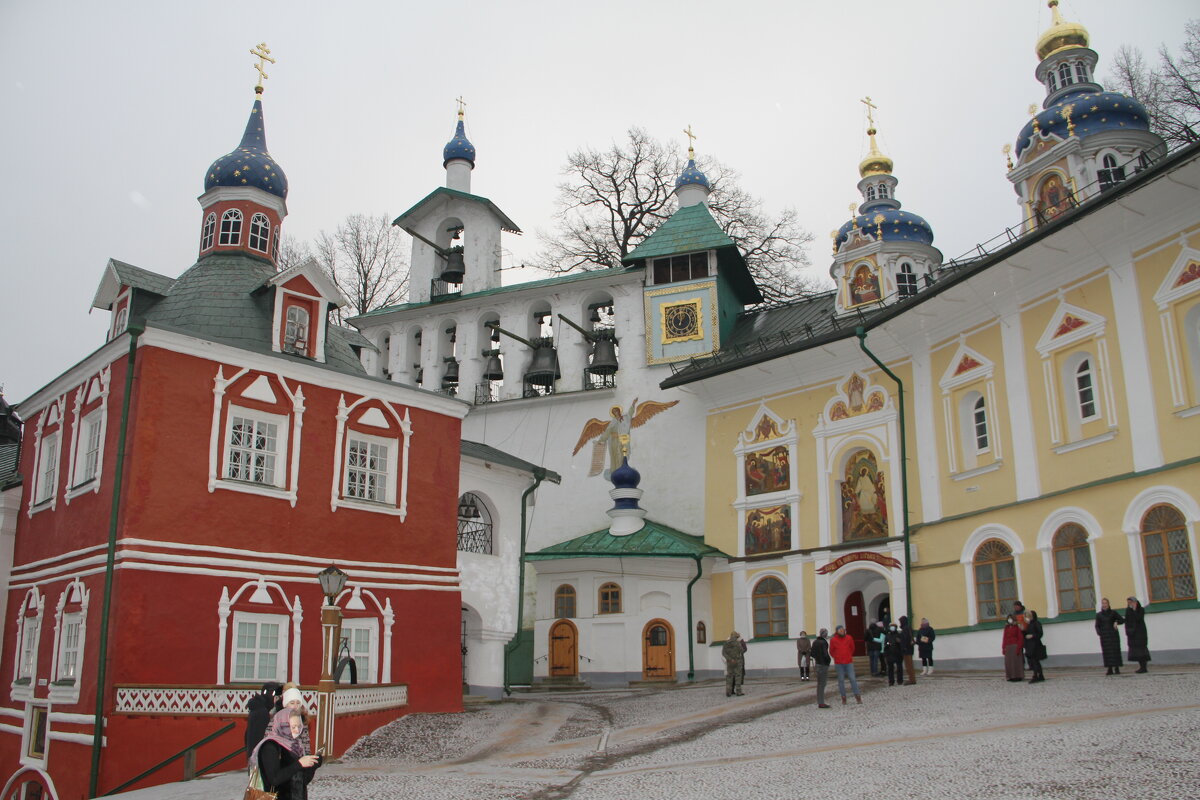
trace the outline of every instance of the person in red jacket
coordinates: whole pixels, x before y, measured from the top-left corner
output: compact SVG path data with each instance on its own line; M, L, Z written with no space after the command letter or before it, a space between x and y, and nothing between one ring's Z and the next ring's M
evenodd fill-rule
M861 693L857 682L853 659L855 647L854 639L848 636L844 625L838 625L829 644L829 649L835 666L842 703L846 705L847 699L845 681L848 675L853 693L858 703L862 703Z
M1010 614L1006 619L1006 625L1003 630L1002 645L1002 652L1004 659L1006 679L1011 682L1019 682L1023 680L1023 637L1022 630L1014 615Z

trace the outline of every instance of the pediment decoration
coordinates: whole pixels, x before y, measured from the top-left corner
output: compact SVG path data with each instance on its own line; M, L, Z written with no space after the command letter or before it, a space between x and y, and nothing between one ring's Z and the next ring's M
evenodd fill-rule
M1153 297L1160 310L1165 310L1171 303L1200 291L1200 251L1184 246Z
M241 394L242 397L258 400L273 405L278 404L278 399L266 375L259 375Z
M965 384L991 377L994 372L995 365L992 361L977 351L964 344L960 344L939 382L939 387L946 391Z
M1105 317L1061 301L1035 347L1044 358L1051 353L1073 344L1103 335L1106 327Z
M795 435L795 424L793 420L786 420L772 412L764 402L759 407L747 428L739 433L738 442L740 447L791 437Z
M827 403L824 416L828 421L833 422L883 410L887 404L888 396L885 390L868 382L864 377L855 372L838 386L838 394Z

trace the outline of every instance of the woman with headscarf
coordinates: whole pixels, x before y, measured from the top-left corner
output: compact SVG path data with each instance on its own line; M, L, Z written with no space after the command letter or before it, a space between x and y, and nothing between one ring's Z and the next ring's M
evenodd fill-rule
M927 618L922 618L920 626L916 633L918 654L923 667L922 675L928 676L933 674L933 642L937 635Z
M1006 678L1009 682L1019 682L1023 680L1024 665L1022 656L1023 648L1023 634L1014 617L1011 613L1006 619L1006 624L1003 630L1002 647L1002 652L1004 659Z
M811 652L812 648L811 641L808 637L806 631L801 630L797 639L797 654L799 670L800 670L801 680L806 681L810 679Z
M1145 612L1138 598L1130 596L1127 600L1128 604L1125 619L1125 627L1128 649L1127 657L1129 661L1139 663L1139 668L1134 672L1139 673L1148 673L1147 664L1151 659L1148 649L1148 634L1144 617Z
M1028 620L1024 634L1024 653L1033 674L1029 682L1030 684L1045 681L1040 662L1046 658L1046 652L1042 639L1043 629L1036 612L1030 609L1027 613Z
M265 736L255 749L250 762L251 769L257 765L263 789L277 793L277 800L307 800L307 788L322 760L320 756L306 754L301 739L304 726L303 718L298 709L284 708L274 716Z
M1096 632L1099 637L1102 651L1103 663L1107 668L1106 675L1119 675L1122 664L1120 645L1120 635L1117 627L1123 624L1124 620L1118 612L1112 609L1107 598L1102 598L1100 611L1096 614L1095 627Z

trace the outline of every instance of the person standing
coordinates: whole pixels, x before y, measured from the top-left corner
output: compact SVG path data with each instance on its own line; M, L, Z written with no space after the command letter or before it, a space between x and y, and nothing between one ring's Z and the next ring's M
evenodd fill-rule
M1027 614L1027 624L1024 634L1024 654L1033 673L1029 683L1036 683L1045 681L1040 662L1046 658L1046 652L1042 639L1043 633L1042 626L1035 611L1029 610Z
M1148 672L1147 664L1151 659L1148 649L1148 632L1145 622L1145 611L1138 599L1132 596L1127 598L1127 610L1125 616L1125 630L1128 648L1127 656L1129 661L1138 663L1139 667L1135 672L1140 674Z
M933 642L937 635L927 618L921 618L921 625L916 634L918 652L923 668L922 674L926 676L933 675Z
M870 672L872 676L877 676L883 673L881 660L883 640L886 632L881 620L877 620L867 628L864 638L870 665Z
M816 691L818 703L818 708L825 709L831 708L825 701L825 693L829 666L831 662L829 644L827 640L828 632L826 628L821 628L817 637L812 641L811 654L816 668L817 684Z
M896 624L892 623L886 633L883 648L883 652L889 686L894 686L898 682L903 683L902 651L900 635Z
M807 635L806 631L801 630L797 642L797 652L798 664L800 672L801 680L806 681L810 679L810 672L812 644Z
M726 696L737 695L743 695L742 687L744 678L745 653L748 645L740 638L739 632L733 631L723 645L722 652L726 667Z
M262 685L262 691L252 696L247 705L248 714L247 727L244 740L247 757L251 755L258 744L263 738L274 715L282 709L281 698L282 686L276 682L268 682Z
M829 643L830 654L833 660L837 675L839 692L843 706L847 701L845 681L848 677L857 703L862 704L861 693L857 682L853 659L855 648L855 642L853 638L848 636L844 625L839 625L835 630L835 634Z
M1002 647L1002 654L1004 659L1006 679L1010 682L1019 682L1023 680L1024 664L1022 656L1023 648L1023 633L1016 621L1015 615L1010 614L1006 619L1006 624L1003 630Z
M284 708L274 716L265 736L256 747L251 758L251 768L257 766L264 790L276 792L278 800L307 800L307 787L323 759L318 755L308 754L301 740L301 734L305 727L304 719L298 709Z
M903 659L904 670L908 677L907 683L915 686L915 669L913 663L913 656L915 643L912 629L909 625L909 620L907 616L900 616L899 621L899 630Z
M1095 629L1100 639L1103 661L1107 669L1106 675L1119 675L1122 664L1120 642L1120 635L1117 627L1123 624L1124 620L1118 612L1112 609L1107 598L1102 598L1100 611L1096 614Z

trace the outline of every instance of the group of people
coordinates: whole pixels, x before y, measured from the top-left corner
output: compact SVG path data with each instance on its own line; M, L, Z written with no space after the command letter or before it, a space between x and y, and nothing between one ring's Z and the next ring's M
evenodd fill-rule
M294 683L280 684L272 682L263 685L261 693L254 695L249 702L245 745L249 761L250 787L268 792L274 792L278 800L307 800L307 789L323 759L322 754L312 754L308 727L309 715L298 686Z
M911 627L907 616L901 616L898 620L885 624L884 620L877 620L869 627L864 636L865 645L870 664L870 671L873 676L887 676L889 685L916 684L916 675L913 658L915 650L922 664L921 676L933 675L933 650L936 633L927 618L922 618L920 626L915 632Z
M1138 598L1130 596L1127 600L1127 609L1124 617L1110 606L1109 598L1102 598L1100 608L1095 619L1095 629L1100 641L1103 664L1107 670L1106 675L1118 675L1122 665L1119 626L1125 625L1128 661L1139 663L1138 673L1148 673L1147 664L1151 659L1148 647L1148 634L1144 617L1145 612ZM1025 661L1033 674L1028 683L1037 683L1045 680L1041 665L1047 656L1043 640L1043 630L1036 611L1026 609L1018 600L1014 605L1012 613L1007 616L1002 641L1006 679L1013 682L1024 681Z

